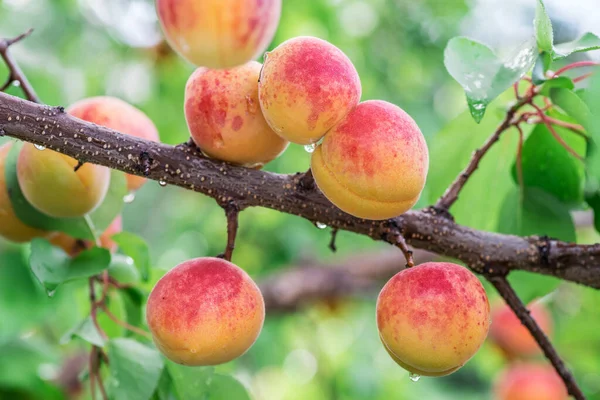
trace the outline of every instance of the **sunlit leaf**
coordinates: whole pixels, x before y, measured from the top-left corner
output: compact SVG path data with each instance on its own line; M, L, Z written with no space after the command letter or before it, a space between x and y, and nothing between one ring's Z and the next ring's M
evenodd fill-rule
M546 11L544 4L542 0L538 0L537 3L535 16L534 23L537 45L540 50L548 52L552 52L553 46L553 30L551 21Z
M587 32L578 39L571 42L559 44L554 47L554 59L556 60L567 57L574 53L581 52L585 52L600 49L600 37L592 33Z

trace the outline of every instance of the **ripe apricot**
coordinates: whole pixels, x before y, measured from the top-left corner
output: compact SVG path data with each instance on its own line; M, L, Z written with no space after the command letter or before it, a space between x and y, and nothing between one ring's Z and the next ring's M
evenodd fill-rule
M248 1L244 0L156 0L158 17L169 44L184 58L195 65L213 68L232 68L257 58L265 50L272 40L278 25L281 12L281 0Z
M208 156L232 163L249 167L259 167L273 160L287 148L288 142L277 135L269 126L265 120L258 102L258 80L261 68L261 63L252 61L239 67L226 70L197 69L187 81L185 96L185 115L192 138L198 147Z
M501 374L497 380L495 386L495 400L567 400L569 397L564 384L554 369L548 365L534 364L515 364Z
M494 309L492 313L492 324L489 337L509 358L525 357L529 357L541 354L539 346L531 334L514 313L506 304ZM530 314L544 332L548 335L552 332L552 320L543 303L535 302L529 305Z
M0 236L10 241L20 243L27 242L36 237L42 237L48 234L48 232L31 227L23 223L16 215L9 196L5 175L5 166L6 160L12 144L8 143L0 147Z
M108 168L85 162L76 172L77 160L57 152L48 149L41 151L37 149L31 143L26 143L21 150L17 162L17 175L19 184L24 196L30 204L40 211L52 217L80 217L94 210L104 199L110 183L110 172Z
M160 141L157 129L153 122L140 110L120 99L106 96L99 96L85 99L75 103L68 108L67 112L74 117L115 130L121 133L156 142ZM126 174L128 191L133 191L137 190L146 182L145 178L136 175Z
M259 83L259 94L260 104L267 121L274 131L290 142L306 145L317 142L330 129L354 108L360 100L362 90L359 76L350 59L339 49L326 41L312 37L297 37L283 43L266 55Z
M329 200L342 210L359 218L379 220L395 217L409 210L417 201L424 187L428 170L428 150L424 137L413 119L400 108L384 101L375 100L361 103L330 131L313 153L311 167L317 185Z
M399 365L412 373L427 376L441 376L450 374L465 364L477 351L485 339L489 325L489 304L484 288L476 277L467 269L456 264L431 262L404 270L394 276L382 289L377 302L377 324L381 340L388 352Z
M259 289L246 272L230 262L216 258L196 258L178 265L160 279L150 294L147 305L147 321L157 347L169 359L180 364L194 366L221 364L232 360L244 354L256 340L262 328L265 314L264 301Z
M62 248L66 253L74 257L87 248L93 247L94 243L91 241L84 241L78 240L62 232L53 232L48 238L49 242L55 246ZM122 231L122 217L118 215L109 226L102 234L99 238L100 244L101 247L105 248L114 253L117 249L117 244L110 238L114 235Z

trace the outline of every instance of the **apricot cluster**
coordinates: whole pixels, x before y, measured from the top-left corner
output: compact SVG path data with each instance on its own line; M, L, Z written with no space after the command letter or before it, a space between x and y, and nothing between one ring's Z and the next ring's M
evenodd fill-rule
M456 264L441 262L430 262L411 268L406 269L397 274L384 286L377 300L377 322L380 338L386 350L396 363L413 374L421 376L442 376L450 374L460 368L475 354L486 338L490 322L490 309L486 293L480 282L469 270Z
M16 176L19 187L26 201L38 211L48 216L56 218L69 218L82 217L96 210L105 199L110 183L111 174L108 168L89 163L79 164L76 159L26 142L19 151L16 161ZM127 134L149 140L158 141L158 133L152 121L138 109L119 99L110 97L96 97L83 100L72 105L67 112L73 116ZM27 242L36 237L43 237L73 256L94 244L70 236L61 232L49 232L29 226L18 218L9 195L6 183L5 166L11 143L0 147L0 217L3 221L0 225L0 236L14 242ZM100 237L100 245L115 252L117 246L109 237L121 231L121 218L119 215ZM128 191L136 191L146 182L144 178L127 175Z
M251 347L259 335L263 325L265 314L264 300L259 289L246 272L228 261L217 258L196 258L178 265L162 277L155 286L148 299L146 311L147 321L155 343L159 350L168 358L177 363L190 366L204 366L221 364L232 360L242 355Z

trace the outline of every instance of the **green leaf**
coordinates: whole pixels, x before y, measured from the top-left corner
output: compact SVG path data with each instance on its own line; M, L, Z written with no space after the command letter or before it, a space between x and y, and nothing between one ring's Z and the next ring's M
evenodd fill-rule
M129 232L122 232L113 236L112 238L118 245L122 251L133 259L136 266L139 270L143 281L145 282L149 279L150 267L150 254L148 246L145 240L139 236Z
M131 339L118 338L111 340L108 344L108 353L110 361L110 373L109 388L113 399L118 400L147 400L151 398L158 385L164 365L163 360L159 352Z
M130 325L141 327L143 322L143 305L146 298L145 294L137 288L127 288L120 291L120 292L125 310L126 320ZM134 336L135 334L128 330L125 335L130 336Z
M542 189L567 205L574 206L579 206L584 196L585 173L583 163L572 156L552 135L544 124L538 124L524 143L522 153L523 182L525 187ZM586 144L585 140L569 131L556 127L556 132L579 154L584 155ZM518 184L516 161L511 170L514 182ZM552 116L558 119L565 119L565 117L553 112Z
M555 197L537 188L526 188L521 202L519 190L516 186L504 197L504 200L498 221L498 232L523 236L537 235L550 237L571 242L576 241L575 227L568 207L561 202Z
M210 367L194 368L194 369L176 364L167 360L167 367L171 375L174 387L179 400L195 400L199 399L212 400L251 400L244 386L232 377L216 374L214 372L214 368Z
M552 89L557 88L564 88L570 90L574 89L574 84L571 79L567 77L563 76L547 80L542 84L539 90L543 96L550 97Z
M94 235L84 217L74 218L54 218L42 213L33 207L25 198L18 182L16 165L19 153L23 145L20 141L12 145L6 161L5 172L6 183L11 201L16 214L27 225L48 231L56 231L63 232L75 238L89 240L94 240ZM121 211L123 206L123 198L127 192L125 174L114 170L111 174L111 182L106 196L102 204L90 214L94 226L97 230L97 234L101 234Z
M134 284L140 282L140 272L136 269L134 261L131 257L119 254L113 254L111 260L111 262L108 269L109 275L120 283L125 284Z
M586 201L594 213L594 226L596 231L600 232L600 191L596 191L586 197Z
M67 344L76 336L96 346L103 347L105 344L105 340L98 331L90 316L64 334L60 340L60 344L63 345Z
M95 248L81 252L76 258L72 258L61 249L52 246L49 242L44 239L36 238L31 243L30 267L37 278L51 295L60 284L72 280L91 277L98 274L108 268L111 257L108 250L101 248Z
M483 118L488 104L503 92L530 70L535 60L535 44L531 41L527 42L505 61L498 58L491 48L479 42L463 37L455 37L449 41L444 54L444 60L446 68L450 74L465 90L472 117L479 123Z
M555 290L561 283L560 279L549 276L538 274L534 274L529 272L516 270L511 272L508 276L508 281L516 292L521 300L526 304L527 304L534 300L545 296Z
M552 52L553 48L553 30L551 21L546 11L544 4L542 0L538 0L536 10L534 22L536 40L539 49L548 52Z
M552 60L552 55L548 52L542 51L538 56L535 63L533 70L532 76L532 80L534 84L539 85L543 83L543 82L547 80L546 73L550 67Z
M513 186L510 169L516 156L518 132L513 127L501 135L499 142L495 144L481 161L479 166L463 188L458 199L450 210L458 223L477 229L492 231L496 229L496 220L504 197ZM427 182L429 190L429 202L434 203L461 172L471 159L473 152L483 144L500 123L506 112L504 98L511 98L513 93L507 92L507 94L491 105L488 111L488 117L478 124L473 121L468 112L463 113L448 124L429 142L430 154L430 170ZM493 183L493 190L481 190ZM523 127L529 130L529 125Z
M567 57L574 53L581 52L585 52L600 49L600 37L592 33L588 32L581 36L581 37L574 41L557 45L554 48L554 59L557 60Z
M591 119L591 113L587 105L584 100L572 91L566 88L552 88L550 95L553 103L562 109L565 113L573 118L587 129Z

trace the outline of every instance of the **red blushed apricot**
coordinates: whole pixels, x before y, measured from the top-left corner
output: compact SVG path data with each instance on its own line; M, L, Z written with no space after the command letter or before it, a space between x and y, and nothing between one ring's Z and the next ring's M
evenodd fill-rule
M75 103L68 108L67 112L74 117L115 130L121 133L156 142L160 141L157 129L154 124L143 112L122 100L117 98L101 96L85 99ZM134 175L126 174L128 190L133 191L138 190L146 182L145 178Z
M501 374L495 384L495 400L567 400L569 397L564 384L554 369L548 365L532 364L515 364Z
M531 334L514 313L506 304L494 309L492 313L492 324L489 337L509 358L528 357L535 356L542 353L539 346ZM542 303L536 302L529 305L530 314L547 336L552 333L552 318Z
M230 361L244 354L253 344L261 331L265 314L264 301L259 289L246 272L228 261L216 258L197 258L178 265L160 279L150 294L147 305L147 321L157 347L168 358L177 363L192 366L215 365Z
M316 143L330 129L354 108L360 100L362 90L359 76L350 59L339 49L326 41L312 37L297 37L283 43L271 52L267 53L259 84L259 93L260 105L267 121L273 130L288 141L299 144L307 144Z
M6 159L10 150L11 143L0 146L0 236L10 241L20 243L27 242L36 237L41 237L46 236L48 232L31 227L23 223L16 215L9 197L5 176L5 167Z
M17 175L19 184L24 196L30 204L40 211L52 217L80 217L94 210L104 199L110 183L110 172L108 168L85 162L76 172L77 160L49 149L41 151L37 149L31 143L26 143L20 151L17 163Z
M424 137L413 119L400 108L384 101L367 101L360 104L327 134L312 156L311 167L317 185L329 200L342 210L359 218L379 220L395 217L409 210L417 201L424 187L428 170L428 150Z
M73 257L77 256L79 253L87 248L93 247L94 243L91 241L84 241L78 240L62 232L53 232L48 238L49 242L55 246L62 248L66 253ZM112 252L116 252L118 245L110 238L114 235L122 231L122 217L118 215L109 226L102 234L99 239L101 247L105 248Z
M288 142L277 135L266 122L260 109L258 101L258 80L261 68L261 63L252 61L242 66L227 70L212 70L204 68L197 69L187 82L185 96L185 115L192 138L198 147L208 156L232 163L249 167L260 167L276 158L287 148Z
M432 262L404 270L394 276L382 289L377 302L377 324L381 339L387 351L398 364L412 373L427 376L440 376L447 375L457 370L473 356L484 341L487 334L490 321L488 300L484 288L476 277L464 267L450 263L436 263Z
M281 0L156 0L158 17L169 44L184 58L195 65L213 68L231 68L245 63L256 58L263 53L272 40L278 25L281 12Z

